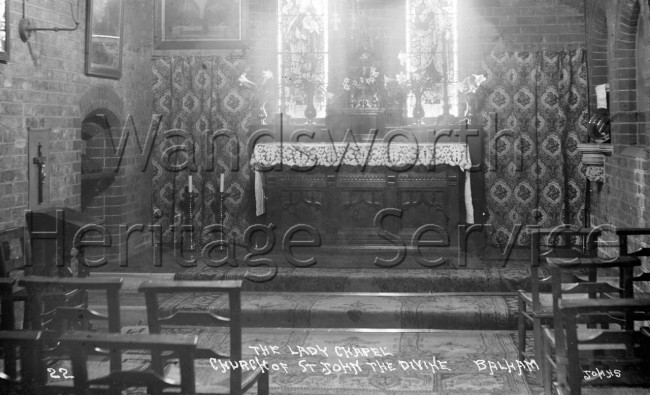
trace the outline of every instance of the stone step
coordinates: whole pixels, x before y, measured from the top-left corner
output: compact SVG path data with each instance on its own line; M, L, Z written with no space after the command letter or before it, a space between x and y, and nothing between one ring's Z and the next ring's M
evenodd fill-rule
M516 326L516 295L512 293L452 293L420 294L406 293L396 294L352 293L252 292L242 294L242 324L246 327L319 328L375 328L398 329L456 329L479 330L514 330ZM216 295L211 297L183 294L166 297L161 306L162 314L168 314L177 309L208 310L214 313L227 315L228 303L226 296ZM122 294L122 325L146 325L146 318L143 296L135 294ZM99 311L105 310L97 293L90 296L90 306Z
M290 248L283 252L281 245L276 245L275 249L267 254L253 257L253 261L262 258L269 260L274 267L287 268L305 267L296 261L314 258L314 262L309 269L355 269L383 271L387 270L428 269L482 269L486 267L517 266L529 266L529 248L514 248L510 251L489 246L468 248L468 252L463 252L457 247L413 248L408 241L403 249L387 241L379 244L347 245ZM182 251L164 246L161 254L154 255L152 251L142 251L130 255L128 261L118 262L109 262L104 266L92 269L92 273L101 272L162 273L178 273L188 270L215 266L215 261L225 257L225 251L220 252L216 249L209 251ZM238 245L233 253L232 263L245 268L245 257L250 251ZM389 267L375 263L377 258L389 261L399 253L404 253L403 261L394 263Z
M388 268L383 270L369 269L289 268L277 268L277 272L264 268L214 268L206 266L188 269L175 275L175 280L203 280L246 279L243 286L244 292L385 292L392 293L415 292L431 293L448 292L514 292L527 286L529 274L528 268L522 265L514 265L506 268L488 267L481 269L392 269Z
M121 293L122 325L136 325L147 323L143 296L136 291L140 283L147 280L212 280L245 278L242 299L242 313L243 325L252 327L265 326L293 328L328 328L459 329L511 330L516 328L516 290L522 287L528 272L522 265L509 268L487 267L483 269L447 269L369 270L308 268L279 268L274 277L265 281L250 281L266 272L267 268L193 268L180 273L94 273L93 277L122 277L124 282ZM181 306L196 309L205 309L226 314L227 300L224 296L196 297L188 295L175 295L166 299L162 309L169 312ZM94 292L90 297L91 305L101 310L103 298Z

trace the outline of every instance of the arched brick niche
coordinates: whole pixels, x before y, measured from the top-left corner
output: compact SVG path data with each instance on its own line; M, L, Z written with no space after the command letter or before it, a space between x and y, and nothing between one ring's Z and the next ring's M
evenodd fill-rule
M81 159L81 210L89 215L97 217L104 217L106 200L104 192L115 181L116 173L112 162L115 155L110 126L119 124L120 120L113 112L105 108L98 108L87 114L82 121L81 136L84 143Z
M639 34L647 34L648 0L618 0L602 2L606 12L608 31L608 60L609 70L611 129L613 155L605 160L605 176L600 198L601 202L593 224L604 223L619 227L643 227L650 226L650 185L647 181L650 167L650 140L647 136L646 115L647 110L639 99L639 95L647 91L646 80L642 79L644 65L639 63ZM640 238L632 241L632 249L639 247L644 240Z
M124 103L122 99L113 88L109 86L99 85L88 89L81 97L79 101L80 112L83 120L86 115L91 113L99 109L103 109L110 112L116 116L119 120L124 119Z
M94 86L83 94L79 102L81 118L81 136L84 143L81 167L81 208L85 214L101 220L106 231L110 236L110 247L89 248L84 252L89 259L105 257L109 265L114 266L125 262L125 255L135 249L147 245L147 234L135 234L129 238L128 248L124 248L120 227L132 225L137 218L144 191L140 191L146 177L136 166L132 158L135 154L133 144L125 152L121 161L118 157L117 150L126 117L124 113L124 101L110 86ZM89 232L86 236L88 240L98 237L98 232Z
M640 123L637 138L637 143L644 146L650 145L650 128L647 121L650 120L650 1L644 1L640 3L641 7L641 14L639 18L636 47L637 49L636 55L637 77L637 93L636 97Z

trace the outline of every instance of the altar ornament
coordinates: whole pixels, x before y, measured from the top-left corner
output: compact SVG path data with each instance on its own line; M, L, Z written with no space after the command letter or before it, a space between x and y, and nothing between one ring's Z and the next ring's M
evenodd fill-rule
M307 125L313 125L315 119L317 115L317 111L314 105L314 98L316 94L314 85L310 82L305 82L305 91L307 102L306 107L305 105L304 115L307 121L306 122Z
M379 108L380 98L379 100L380 89L383 84L383 78L380 74L378 66L374 63L372 54L365 51L359 55L357 65L352 67L352 74L344 78L342 85L343 90L349 93L349 107L354 108Z
M273 85L272 81L274 77L273 73L269 69L261 72L261 81L257 83L250 80L247 76L248 72L244 72L239 78L239 85L252 91L250 106L253 118L256 118L259 125L266 125L267 112L265 107L267 102L271 97L271 93L273 90Z
M481 74L471 74L462 81L460 82L458 87L459 99L465 103L465 112L464 116L469 119L471 119L475 110L478 105L479 89L486 80L485 76Z
M419 68L413 67L414 61L411 54L402 51L397 55L403 70L396 74L394 79L386 77L385 87L387 96L389 100L406 102L408 95L412 94L415 100L415 104L413 108L413 116L414 124L422 126L425 113L422 104L424 98L432 103L440 101L440 83L442 80L441 75L432 60L428 65Z
M193 184L193 179L192 175L189 175L188 180L188 185L183 188L181 200L179 203L179 207L182 211L181 217L180 219L184 225L190 226L190 231L188 232L189 242L189 247L188 251L195 251L196 247L195 239L196 235L194 231L194 219L195 205L198 199L198 191L194 191Z

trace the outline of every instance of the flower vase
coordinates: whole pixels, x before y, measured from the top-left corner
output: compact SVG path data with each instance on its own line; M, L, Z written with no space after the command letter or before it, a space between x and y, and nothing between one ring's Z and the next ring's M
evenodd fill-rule
M415 105L413 109L413 114L414 125L423 125L424 123L423 119L425 114L424 109L421 102L421 97L422 96L418 95L416 97L416 101Z
M266 103L264 102L262 102L262 103L258 110L257 116L260 125L266 125L265 119L266 119L268 115L265 108Z
M255 119L258 125L266 125L265 120L267 118L267 114L265 108L265 102L261 102L261 106L258 101L254 101L252 107L252 113L251 115L253 119Z
M304 115L307 120L306 124L311 125L315 124L314 123L314 119L317 115L317 111L314 105L314 94L308 91L307 96L307 104L304 111Z
M470 120L473 118L473 112L474 110L470 99L467 99L465 103L466 108L465 109L464 117Z

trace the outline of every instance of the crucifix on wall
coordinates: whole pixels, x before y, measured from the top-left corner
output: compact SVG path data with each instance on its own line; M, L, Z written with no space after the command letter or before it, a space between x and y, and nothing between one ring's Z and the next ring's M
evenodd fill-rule
M45 208L49 206L49 176L47 154L48 156L50 145L50 139L51 129L41 129L37 130L31 129L28 132L28 184L29 208Z
M42 150L42 145L39 141L37 151L37 156L33 158L33 163L37 166L38 170L37 177L38 177L37 182L37 190L38 188L37 200L39 205L43 203L44 198L43 196L45 180L46 176L45 167L46 159L43 155Z

